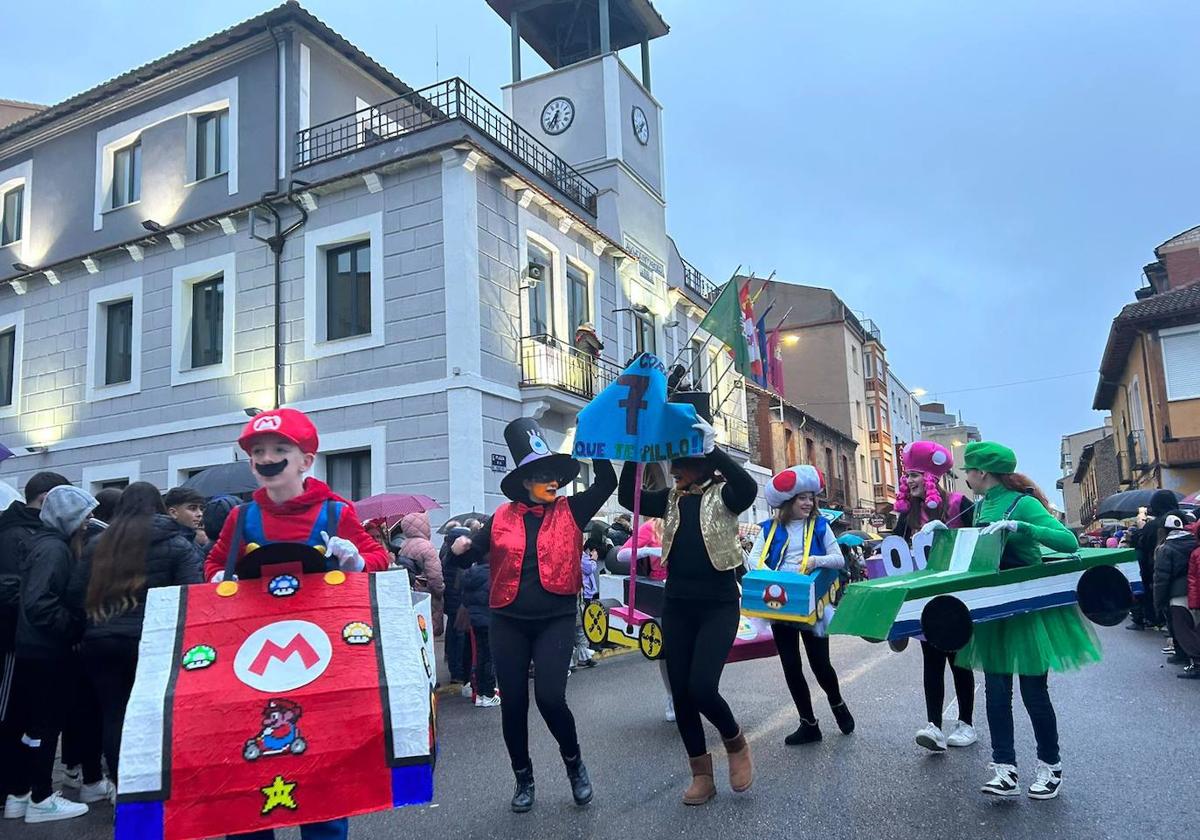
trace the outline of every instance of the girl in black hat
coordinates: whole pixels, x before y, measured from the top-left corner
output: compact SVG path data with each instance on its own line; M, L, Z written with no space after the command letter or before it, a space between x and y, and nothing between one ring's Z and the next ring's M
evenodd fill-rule
M574 717L566 703L565 690L574 640L577 597L582 585L580 554L583 527L592 519L617 487L617 474L608 460L594 460L595 482L589 489L568 497L557 496L558 490L572 481L579 473L579 463L569 455L552 453L536 420L522 417L506 426L505 438L517 466L500 482L503 493L513 501L500 507L486 525L472 537L470 551L490 554L491 649L502 700L502 731L517 782L511 808L518 813L530 811L534 802L534 779L528 748L529 666L535 666L534 693L538 709L560 748L576 805L586 805L594 795L578 746Z

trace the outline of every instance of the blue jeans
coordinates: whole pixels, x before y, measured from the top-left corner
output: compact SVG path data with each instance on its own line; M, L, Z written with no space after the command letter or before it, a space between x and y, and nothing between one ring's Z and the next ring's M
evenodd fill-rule
M1012 695L1014 675L986 673L985 679L986 709L994 763L1016 765ZM1037 758L1048 764L1057 764L1060 760L1056 715L1048 693L1048 673L1036 676L1019 675L1021 697L1031 721L1037 747Z
M349 834L348 817L326 822L307 824L300 826L301 840L346 840ZM228 840L273 840L275 833L271 830L264 830L249 833L229 836Z

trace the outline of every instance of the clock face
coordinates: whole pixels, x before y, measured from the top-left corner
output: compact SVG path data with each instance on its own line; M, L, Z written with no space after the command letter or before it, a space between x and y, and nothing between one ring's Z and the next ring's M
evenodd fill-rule
M544 132L551 135L559 135L568 129L572 123L575 114L574 105L570 100L564 97L556 97L547 103L543 109L541 116L541 125Z
M650 130L647 117L643 109L639 106L634 106L631 113L633 130L638 141L643 145L648 144Z

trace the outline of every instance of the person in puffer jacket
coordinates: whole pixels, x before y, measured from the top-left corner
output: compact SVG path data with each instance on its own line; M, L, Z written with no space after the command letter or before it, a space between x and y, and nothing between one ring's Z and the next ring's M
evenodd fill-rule
M1197 550L1197 540L1183 511L1173 511L1161 518L1164 537L1155 554L1153 599L1155 604L1169 612L1169 624L1176 648L1175 662L1185 664L1184 677L1198 678L1196 662L1200 655L1195 625L1192 614L1188 607L1188 577L1190 556Z
M417 588L430 593L431 597L432 622L435 636L441 636L444 630L444 599L445 585L439 553L431 541L431 528L428 515L422 511L404 516L400 524L405 540L398 553L398 557L410 559L416 567L418 576L424 579L423 585L419 580Z
M498 706L501 700L495 693L495 673L491 655L490 636L491 615L489 605L490 583L490 568L485 555L462 574L462 605L466 607L470 619L471 631L471 648L473 652L473 667L469 664L472 674L476 706L484 708Z
M203 558L191 528L166 515L165 504L156 487L146 482L134 482L122 494L109 527L89 543L72 576L68 599L73 608L87 616L81 649L84 666L100 700L103 753L113 780L117 780L119 750L125 710L134 683L147 594L149 588L201 583Z

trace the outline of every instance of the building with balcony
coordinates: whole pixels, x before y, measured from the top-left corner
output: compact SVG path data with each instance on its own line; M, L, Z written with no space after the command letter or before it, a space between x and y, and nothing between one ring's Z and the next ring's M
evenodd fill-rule
M896 497L897 469L893 435L892 414L888 387L889 367L879 328L872 320L863 318L861 321L865 336L863 347L863 372L870 453L869 458L872 488L872 498L877 512L884 513L890 512Z
M1119 471L1114 438L1109 427L1104 435L1082 447L1071 482L1079 488L1078 508L1065 511L1068 524L1073 519L1079 522L1079 532L1093 531L1102 524L1097 516L1100 504L1109 496L1120 491Z
M1200 489L1200 226L1169 239L1155 249L1156 260L1143 268L1146 285L1136 291L1137 302L1127 304L1113 320L1100 365L1100 376L1093 403L1095 410L1111 411L1121 485L1126 488L1167 488L1189 493Z
M199 469L239 458L234 441L248 411L285 404L310 412L322 433L322 452L313 470L349 499L399 488L428 494L452 508L491 510L501 501L499 478L510 466L501 430L515 416L538 416L556 448L569 447L576 413L638 351L705 364L723 355L711 342L687 340L707 307L706 286L687 272L665 230L660 107L648 89L648 43L667 29L646 0L612 0L612 25L562 26L583 12L576 3L552 2L505 18L520 38L555 55L550 72L506 87L501 108L457 77L415 90L295 3L287 3L0 129L0 438L19 456L5 461L6 480L17 486L36 470L55 468L90 489L142 479L168 488ZM735 377L717 378L705 367L715 391L719 434L737 457L749 457L743 390ZM632 37L643 43L643 73L635 76L613 52ZM603 348L599 356L575 346L576 327L590 322ZM560 42L569 30L587 34L583 51Z
M1056 484L1063 497L1064 524L1077 533L1081 532L1085 523L1081 519L1081 512L1083 505L1081 486L1075 477L1080 467L1084 449L1111 434L1111 419L1109 418L1104 426L1063 436L1061 440L1060 455L1060 468L1063 474ZM1090 450L1088 457L1092 457Z

